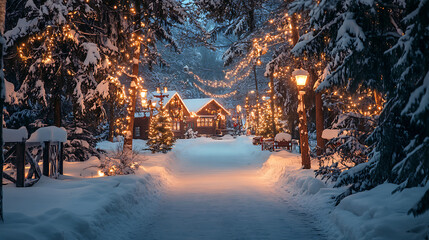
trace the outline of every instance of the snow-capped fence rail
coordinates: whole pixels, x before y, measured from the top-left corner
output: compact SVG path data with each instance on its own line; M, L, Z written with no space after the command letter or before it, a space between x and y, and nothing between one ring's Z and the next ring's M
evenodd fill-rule
M65 129L51 126L49 127L39 128L27 141L28 135L27 129L24 126L19 129L4 129L3 139L6 147L8 150L5 154L5 163L9 163L15 165L16 171L16 175L14 170L3 172L3 177L16 184L17 187L26 187L31 186L37 182L41 177L42 174L48 176L56 178L61 174L63 174L63 144L67 139L67 133ZM39 151L34 157L28 148L41 147L43 151ZM38 163L41 158L43 158L43 171L40 170ZM25 177L25 166L27 162L30 166L27 174Z

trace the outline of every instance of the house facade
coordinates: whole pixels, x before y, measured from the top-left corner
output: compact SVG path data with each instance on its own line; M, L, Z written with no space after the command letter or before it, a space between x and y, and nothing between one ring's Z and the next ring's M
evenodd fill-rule
M183 100L177 92L170 91L166 93L169 95L163 101L163 108L166 108L172 120L171 128L176 138L184 138L186 131L190 128L199 133L199 135L214 135L219 134L226 130L226 116L231 114L218 102L214 99L210 98L192 99L187 99ZM133 138L137 139L148 139L148 135L151 115L147 110L146 112L138 112L135 114ZM156 115L158 111L154 110L153 115ZM161 106L157 102L157 109ZM150 99L155 100L153 97ZM156 94L155 92L152 96Z

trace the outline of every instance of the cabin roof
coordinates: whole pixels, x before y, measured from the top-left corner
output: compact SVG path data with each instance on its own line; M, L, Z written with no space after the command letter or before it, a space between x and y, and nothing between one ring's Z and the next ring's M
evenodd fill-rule
M194 112L197 113L207 105L213 101L218 105L229 115L231 114L218 102L215 99L211 98L200 98L198 99L184 99L184 102L190 112Z
M182 100L184 104L186 109L189 113L194 112L196 113L203 109L204 107L213 101L222 109L229 115L230 115L229 111L224 108L221 104L214 99L212 98L208 98L186 99L182 99L178 93L177 91L167 91L168 97L163 98L163 105L166 106L173 98L176 95ZM154 100L157 101L157 108L160 107L159 102L159 98L154 97L154 96L159 94L155 91L148 94L148 99ZM134 117L149 117L149 113L141 112L136 112ZM154 113L156 116L157 112L155 109Z

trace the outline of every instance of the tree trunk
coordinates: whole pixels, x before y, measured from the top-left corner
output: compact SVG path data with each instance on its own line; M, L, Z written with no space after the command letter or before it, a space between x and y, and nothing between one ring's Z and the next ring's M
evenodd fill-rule
M108 133L108 141L113 142L114 132L115 117L114 108L114 102L113 100L109 100L108 104L109 104L108 122L109 126ZM113 92L114 91L112 83L109 83L109 93L112 99L114 95Z
M255 87L256 103L256 129L255 134L258 135L259 129L259 97L258 84L256 72L256 65L253 66L253 67L255 83Z
M133 75L130 87L130 103L128 107L129 120L127 132L124 140L124 144L123 151L131 153L132 151L133 138L134 124L134 118L136 106L138 85L138 79L137 79L139 72L140 47L140 46L139 43L134 51L133 58L133 62L132 75ZM138 0L135 3L136 12L138 13L136 17L136 22L135 24L136 28L140 28L141 23L140 18L140 5Z
M293 46L295 46L299 39L299 33L297 27L297 22L296 24L297 20L296 13L294 13L294 15L293 13L291 17L292 37L292 42Z
M310 155L309 152L308 139L307 118L305 109L304 98L304 93L300 93L299 96L299 101L300 107L298 108L299 118L300 143L301 151L302 165L304 169L310 169L311 167Z
M3 70L3 52L5 41L3 37L5 24L6 6L6 0L0 0L0 119L1 123L0 130L0 144L1 148L0 159L0 221L4 223L3 212L3 166L4 162L3 147L3 109L5 97L4 75Z
M276 131L275 118L275 112L274 95L274 80L273 73L271 73L270 76L270 98L271 102L270 103L271 111L272 129L273 137L275 137L277 133Z
M320 92L316 92L315 97L316 117L316 129L317 149L317 154L318 156L322 155L324 151L325 143L324 139L322 137L322 133L324 129L324 125L323 108L322 95Z

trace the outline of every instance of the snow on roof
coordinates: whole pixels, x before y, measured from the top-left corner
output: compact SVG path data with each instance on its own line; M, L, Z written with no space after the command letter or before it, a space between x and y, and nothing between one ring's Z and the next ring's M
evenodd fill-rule
M3 141L7 143L10 142L20 142L24 141L28 139L28 132L26 128L27 127L22 127L18 129L8 129L4 128L3 131Z
M164 106L168 104L168 102L175 96L173 95L179 94L175 91L167 91L167 93L162 92L163 95L168 95L168 97L163 98L163 104ZM160 99L154 96L159 95L157 96L161 95L155 91L153 92L151 92L149 98L150 99L153 101L157 101L157 107L159 107L159 103Z
M205 106L211 102L213 101L217 104L229 115L230 115L229 111L224 108L221 104L214 99L212 98L202 98L198 99L185 99L184 102L190 112L195 112L195 113L199 111Z
M50 127L43 127L36 130L27 141L28 142L48 142L46 141L53 142L66 142L67 140L67 131L62 126L61 128L53 126L48 126Z
M228 115L230 115L229 111L224 108L221 104L214 99L213 98L209 98L187 99L182 99L177 91L167 91L167 93L162 93L168 95L168 97L163 98L163 106L167 105L174 96L177 95L183 102L186 108L186 109L189 113L193 112L197 112L201 110L202 108L208 104L213 101L217 103ZM159 102L160 99L155 97L156 95L160 95L155 91L148 94L148 99L149 99L153 101L157 101L157 106L155 107L159 108L160 107ZM143 112L136 112L134 117L141 117L148 116ZM155 109L154 111L154 115L158 114L157 113Z
M200 109L214 99L210 98L200 98L198 99L184 99L184 102L187 107L191 112L195 112L195 113L199 111Z

